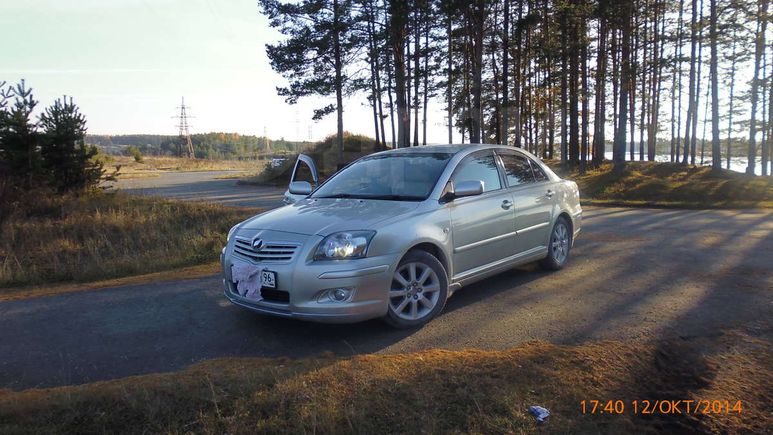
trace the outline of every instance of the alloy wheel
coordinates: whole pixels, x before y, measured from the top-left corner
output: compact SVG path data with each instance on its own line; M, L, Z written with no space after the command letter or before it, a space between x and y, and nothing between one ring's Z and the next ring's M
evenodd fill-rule
M420 262L411 262L402 265L394 272L389 294L389 308L397 317L407 320L418 320L430 314L437 304L440 296L440 282L436 273L430 266Z
M569 232L565 222L558 222L555 227L551 236L551 254L556 263L560 265L564 263L568 255L569 247Z

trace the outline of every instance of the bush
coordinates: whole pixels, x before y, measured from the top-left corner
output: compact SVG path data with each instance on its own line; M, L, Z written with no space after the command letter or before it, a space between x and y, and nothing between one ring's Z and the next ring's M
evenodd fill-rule
M133 145L131 146L130 146L126 149L125 154L126 155L132 156L134 158L135 162L140 163L143 161L143 157L142 153L139 148Z

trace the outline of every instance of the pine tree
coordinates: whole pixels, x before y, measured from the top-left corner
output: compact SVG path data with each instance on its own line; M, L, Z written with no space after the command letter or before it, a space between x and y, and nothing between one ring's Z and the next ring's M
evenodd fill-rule
M104 172L101 162L94 159L98 152L96 146L85 144L84 139L86 131L86 119L73 102L72 98L63 97L57 100L41 114L39 123L42 130L41 144L40 149L43 168L48 176L50 185L60 192L71 191L82 192L96 187L99 183Z
M348 69L355 61L355 56L361 42L351 29L354 24L351 0L305 0L295 3L281 3L276 0L259 0L265 15L269 18L271 27L278 29L287 38L275 44L268 44L266 50L273 69L284 76L290 83L285 87L277 87L278 95L286 97L287 103L294 104L302 97L313 95L326 96L335 95L335 103L315 110L313 119L318 120L335 111L337 118L338 165L343 164L343 97L359 90L362 86L349 75Z
M36 123L32 122L31 115L38 103L34 98L31 88L27 88L25 81L21 80L16 86L10 86L3 90L2 97L4 107L0 116L0 160L7 165L7 172L12 184L28 189L40 184L40 177L41 160L38 148L38 136ZM13 97L13 103L8 107L7 103Z

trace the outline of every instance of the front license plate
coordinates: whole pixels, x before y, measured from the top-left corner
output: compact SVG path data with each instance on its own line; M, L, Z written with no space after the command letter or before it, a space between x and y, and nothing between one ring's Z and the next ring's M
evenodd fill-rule
M262 287L271 288L273 289L276 288L276 273L272 271L261 271L261 283Z

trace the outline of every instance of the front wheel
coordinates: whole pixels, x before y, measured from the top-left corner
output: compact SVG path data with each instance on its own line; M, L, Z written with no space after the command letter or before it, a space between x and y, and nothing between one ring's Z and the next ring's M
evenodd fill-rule
M448 291L448 281L445 269L438 259L425 251L411 251L405 255L398 265L392 277L388 298L388 310L385 320L391 325L398 328L411 328L420 326L426 323L442 311L446 302Z
M569 223L565 217L561 216L556 221L551 232L548 248L548 255L544 259L540 261L540 265L547 270L559 270L564 266L568 259L570 250L572 243L572 236Z

